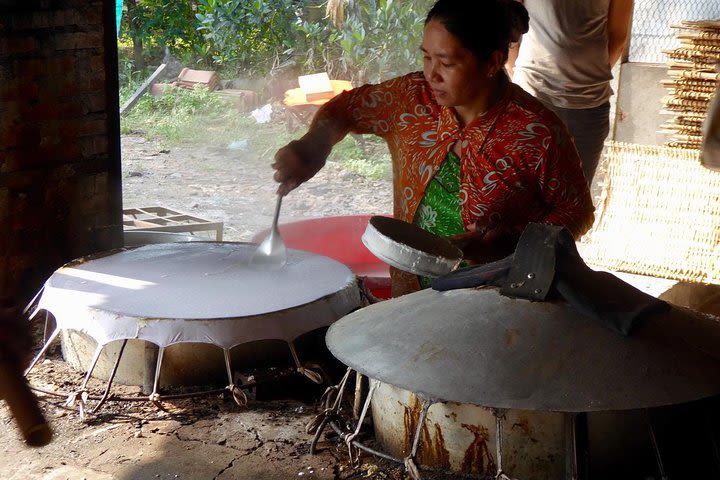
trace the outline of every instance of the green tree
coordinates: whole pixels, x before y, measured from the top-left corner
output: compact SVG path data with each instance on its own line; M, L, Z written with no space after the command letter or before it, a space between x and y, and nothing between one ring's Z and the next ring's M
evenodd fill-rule
M196 16L199 23L198 29L205 42L203 48L204 53L210 57L216 65L248 74L263 75L269 72L273 65L282 62L293 55L297 40L297 23L302 13L303 0L198 0L198 10Z
M126 7L121 27L121 36L129 37L132 42L132 57L135 70L141 70L145 68L148 57L157 57L162 55L166 47L174 54L189 63L201 53L201 38L197 30L197 21L195 15L198 4L193 0L172 1L162 0L123 0Z
M171 2L164 0L125 0L126 10L121 27L121 38L132 39L132 65L135 71L144 69L149 58L158 59L166 46L187 65L201 65L224 71L225 76L263 77L270 73L288 72L289 76L326 70L332 78L346 78L357 84L378 81L420 68L419 46L421 41L424 17L433 0L194 0Z
M331 17L338 25L334 25L327 19L314 22L304 22L299 26L305 37L305 41L309 48L305 58L305 64L313 69L317 69L317 58L324 58L326 69L330 72L336 72L335 77L343 76L350 79L355 83L376 82L418 69L421 65L419 52L422 36L425 14L435 0L402 1L398 0L345 0L345 2L332 2L341 12L329 12Z

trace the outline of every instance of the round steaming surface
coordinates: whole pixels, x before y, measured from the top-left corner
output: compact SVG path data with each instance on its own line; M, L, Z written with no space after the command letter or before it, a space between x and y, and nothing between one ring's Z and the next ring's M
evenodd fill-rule
M251 244L192 242L150 245L67 265L54 273L46 284L43 297L46 302L52 302L52 297L75 307L88 307L130 316L151 318L206 319L254 316L304 305L337 292L355 281L349 268L327 257L296 250L288 250L288 263L280 270L256 270L248 266L249 259L257 247Z

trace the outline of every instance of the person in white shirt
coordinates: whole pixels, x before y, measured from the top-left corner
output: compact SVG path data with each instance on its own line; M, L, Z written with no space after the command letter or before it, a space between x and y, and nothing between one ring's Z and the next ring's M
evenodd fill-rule
M634 0L519 0L525 5L530 17L529 31L522 36L519 47L509 59L507 66L513 81L540 100L563 120L572 135L581 158L586 179L590 183L597 167L609 129L612 66L620 59L628 39Z

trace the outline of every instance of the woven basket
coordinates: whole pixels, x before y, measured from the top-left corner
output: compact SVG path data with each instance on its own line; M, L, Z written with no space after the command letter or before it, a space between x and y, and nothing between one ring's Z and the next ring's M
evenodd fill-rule
M686 281L720 284L720 174L700 166L699 150L627 144L609 141L600 171L602 190L598 201L595 224L589 234L581 240L581 252L587 263L601 268Z

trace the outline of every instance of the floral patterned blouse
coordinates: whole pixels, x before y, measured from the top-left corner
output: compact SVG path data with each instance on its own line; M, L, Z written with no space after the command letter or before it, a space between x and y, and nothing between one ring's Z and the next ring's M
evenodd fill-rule
M474 223L478 229L500 224L522 230L530 221L565 226L576 239L590 228L594 219L592 202L587 183L582 172L578 155L566 128L558 118L538 101L515 84L510 84L502 99L486 112L462 128L453 109L438 104L421 72L416 72L375 85L366 85L340 94L324 105L316 115L314 122L340 121L353 133L379 135L387 141L393 162L394 202L394 217L412 223L429 185L457 141L461 145L459 199L462 222L466 229Z

